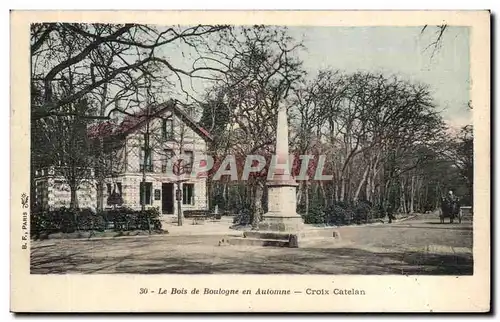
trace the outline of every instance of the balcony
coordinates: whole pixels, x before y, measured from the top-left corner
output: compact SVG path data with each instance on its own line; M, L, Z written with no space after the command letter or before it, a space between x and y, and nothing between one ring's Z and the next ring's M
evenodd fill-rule
M165 142L174 141L174 132L170 133L166 132L168 133L163 133L162 138L163 141Z
M154 172L153 170L153 166L152 164L148 164L144 165L145 164L140 164L140 172Z
M179 172L178 168L179 169L178 167L174 167L174 168L169 170L174 171L175 174L191 174L192 170L192 164L188 164L190 165L182 166ZM167 165L165 164L164 163L161 167L161 171L162 173L166 173L167 171Z

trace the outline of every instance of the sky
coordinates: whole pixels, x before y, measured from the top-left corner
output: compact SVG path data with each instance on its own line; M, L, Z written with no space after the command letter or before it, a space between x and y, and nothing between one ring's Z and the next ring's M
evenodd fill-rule
M427 48L436 38L437 27L428 27L422 35L422 27L302 27L288 26L289 35L298 40L302 40L305 48L298 55L310 77L314 77L321 69L329 68L343 70L347 72L362 71L382 72L387 75L397 75L404 79L416 82L428 84L438 107L446 121L455 128L471 123L471 114L467 104L469 100L469 72L470 68L469 59L469 27L449 26L445 32L438 48L434 51L434 47ZM191 55L178 48L172 48L164 52L175 65L189 69L187 55ZM195 91L199 91L209 84L194 84Z
M453 125L458 126L468 124L472 119L467 104L469 100L469 74L470 70L469 57L469 33L467 27L448 27L444 33L440 47L433 54L433 47L427 48L436 38L436 28L427 28L425 32L421 34L422 27L290 27L290 33L294 38L303 39L307 51L300 55L306 69L314 74L321 69L329 67L347 71L377 71L389 74L396 74L406 79L429 84L439 110L443 110L443 117Z

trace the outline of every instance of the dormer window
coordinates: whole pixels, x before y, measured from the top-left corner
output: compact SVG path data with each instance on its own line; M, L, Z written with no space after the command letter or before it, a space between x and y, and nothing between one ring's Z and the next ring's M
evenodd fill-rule
M174 151L171 149L164 149L164 154L162 160L162 172L165 173L167 172L167 167L169 160L171 160L174 156Z
M141 172L145 171L146 172L153 172L153 167L151 155L151 150L142 148L141 147L139 159L140 169Z
M189 174L192 172L193 160L193 151L184 151L185 156L184 165L184 173Z
M162 124L162 138L165 140L173 140L174 136L173 121L170 117L170 119L163 119Z

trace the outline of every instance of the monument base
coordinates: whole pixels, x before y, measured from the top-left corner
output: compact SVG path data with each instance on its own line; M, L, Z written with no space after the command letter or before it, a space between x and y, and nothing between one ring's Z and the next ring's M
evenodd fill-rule
M288 216L279 215L277 214L267 213L263 215L263 220L259 223L258 230L266 231L287 232L296 232L302 230L304 225L303 221L301 216L297 214L293 214Z
M232 238L227 241L229 245L260 246L283 247L295 248L306 247L312 242L316 242L323 239L326 242L336 242L340 240L340 236L337 229L329 227L321 228L302 224L302 229L298 231L281 231L267 230L250 231L244 232L243 237L238 237Z

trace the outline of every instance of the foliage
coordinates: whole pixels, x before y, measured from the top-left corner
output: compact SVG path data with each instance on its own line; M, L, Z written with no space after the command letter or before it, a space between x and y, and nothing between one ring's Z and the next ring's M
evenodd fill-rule
M451 188L465 203L472 203L473 171L473 131L471 126L464 127L456 137L451 134L433 97L433 89L410 78L383 73L362 71L348 72L327 68L309 78L297 53L303 48L303 44L289 36L286 28L272 26L178 26L164 27L135 24L103 24L39 23L31 25L31 56L33 63L31 75L32 141L31 168L49 165L63 165L66 172L65 178L71 188L72 209L79 207L74 202L78 185L88 177L85 168L89 161L84 131L89 122L85 116L107 117L112 110L129 115L131 106L155 102L163 98L175 82L180 84L180 92L193 99L183 87L183 81L197 78L207 80L205 97L195 99L202 110L200 124L211 132L214 138L209 147L216 161L228 155L245 156L250 154L271 155L275 141L277 111L281 107L287 107L290 130L290 149L292 153L326 157L324 173L332 175L332 180L320 182L312 180L298 191L299 206L307 202L310 206L304 218L307 223L347 224L367 222L376 218L436 209L441 195ZM209 198L224 210L239 211L234 222L255 224L265 206L264 170L243 183L209 180ZM103 226L101 220L93 220L92 214L66 211L55 214L43 214L32 220L47 229L69 230ZM158 225L154 214L136 212L122 209L99 214L103 220L117 229L126 229L130 226ZM177 45L193 49L196 53L186 55L188 69L173 65L160 49ZM437 45L447 27L443 25L438 28ZM96 170L98 176L110 175L99 165ZM111 198L111 204L121 205L122 200ZM309 169L311 173L318 161L314 159ZM144 142L145 151L155 148Z
M132 105L135 96L140 88L156 86L173 73L183 89L183 80L195 78L210 78L209 73L222 72L223 64L218 64L213 50L207 47L211 35L223 34L230 27L221 25L171 26L164 27L140 24L64 23L36 23L31 25L31 57L33 64L31 79L32 95L32 109L34 118L41 118L53 115L67 114L62 108L85 96L93 98L100 107L112 107L117 100L129 100ZM193 68L185 69L157 52L163 47L182 45L186 48L196 48L195 57L187 64ZM66 93L60 93L54 85L66 82L73 89ZM153 76L155 83L151 83L147 76ZM117 106L113 109L122 109Z
M252 208L250 204L246 204L241 207L238 211L238 213L234 216L233 220L233 224L242 225L249 225L252 221L253 212Z
M58 172L64 179L70 188L71 194L71 208L78 208L76 193L78 189L84 182L92 177L92 170L91 172L92 161L89 157L92 151L89 140L87 138L86 131L89 120L76 116L66 116L62 117L49 117L39 120L34 120L32 124L33 133L32 138L32 161L37 168L56 166ZM86 100L80 100L72 104L69 104L66 108L68 112L78 114L87 114L92 113L92 109Z
M326 224L329 225L341 226L344 225L350 225L355 217L355 214L352 208L348 203L342 202L338 202L332 205L331 205L326 208L325 213Z
M111 206L121 206L123 203L123 199L121 195L121 194L114 192L108 197L107 202L107 204Z
M226 74L207 90L201 122L205 127L214 131L214 141L210 148L215 156L216 161L212 171L219 167L217 160L224 160L227 155L236 156L237 165L241 169L247 155L270 155L275 141L276 119L279 108L288 106L290 93L304 74L302 63L297 57L297 53L303 45L288 35L286 28L274 26L245 26L236 28L222 40L229 69ZM257 225L263 211L264 187L264 177L259 175L252 175L245 182L245 200L237 200L241 204L250 204L252 225ZM247 220L246 210L240 214L242 222ZM212 183L215 188L220 181ZM225 202L226 206L233 202Z
M63 207L57 210L32 213L31 218L31 235L36 238L42 234L63 233L71 233L77 231L103 231L111 229L118 231L141 230L149 230L148 219L154 231L158 231L162 229L162 225L159 217L160 213L158 208L153 208L142 211L136 211L127 208L123 208L104 211L97 214L88 209L71 209Z
M339 202L332 203L330 206L324 207L320 204L316 203L311 204L306 215L304 205L299 205L298 212L302 214L305 224L324 224L332 226L337 226L368 223L375 219L379 219L385 217L386 215L380 205L374 207L371 202L365 201L359 201L355 203Z
M313 156L307 167L310 180L306 186L300 185L298 193L299 205L309 200L311 206L316 203L326 205L334 205L326 210L326 220L333 222L364 222L390 215L429 211L436 209L441 194L451 188L464 200L472 200L473 162L473 135L471 126L465 127L455 139L451 133L434 101L431 88L413 80L383 73L359 72L351 73L327 69L319 72L316 78L310 81L298 80L282 103L291 105L288 111L290 129L290 153ZM241 106L233 109L234 119L241 123L234 126L235 131L219 136L232 142L216 142L217 146L239 147L232 155L258 154L265 156L273 153L272 148L261 148L273 144L275 116L273 110L277 105L272 103L266 104L264 96L259 100L253 98L252 94L257 82L248 87L250 91L231 89L229 97L239 104L223 106ZM255 196L249 183L222 183L225 194L220 195L224 200L224 205L250 202ZM325 167L323 173L332 175L332 180L319 182L313 179L318 156L325 156ZM217 110L204 108L204 120L217 120ZM320 217L314 209L315 215L307 215L307 222L320 222ZM210 191L218 191L221 183L214 182ZM261 117L248 126L244 123L253 117ZM350 203L348 208L338 202ZM232 129L231 125L219 129ZM258 95L268 92L261 90ZM237 167L242 162L237 159ZM265 174L265 168L260 172Z
M70 233L76 231L76 223L74 210L67 208L63 207L55 211L35 213L32 213L30 217L30 227L32 236L36 236L43 232L44 233L53 233L57 232Z
M372 211L373 207L370 201L359 201L354 205L353 209L354 213L355 214L353 219L356 224L366 223L371 219L372 219L373 212Z
M307 224L324 224L325 222L325 215L324 208L320 205L316 204L311 206L308 210L307 214L305 213L305 209L303 208L298 210L298 213L301 213L304 221Z

